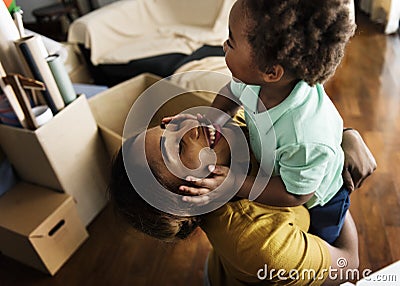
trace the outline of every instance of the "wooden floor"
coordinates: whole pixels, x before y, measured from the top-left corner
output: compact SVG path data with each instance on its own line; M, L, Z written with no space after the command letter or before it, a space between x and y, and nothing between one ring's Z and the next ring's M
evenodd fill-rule
M361 269L376 270L400 259L399 239L400 235L400 76L400 41L398 35L386 36L381 33L382 29L370 23L364 15L358 15L357 20L359 27L347 50L347 54L335 77L325 86L344 119L345 125L357 128L361 133L377 158L378 170L365 183L361 189L353 193L351 209L358 228L360 245ZM111 208L107 207L88 228L90 237L54 277L50 277L10 259L0 255L0 286L29 285L55 286L60 285L120 285L202 285L202 277L203 265L210 247L205 235L199 230L188 240L175 244L164 244L136 232L118 223Z
M343 118L345 126L354 127L359 130L377 160L378 167L375 173L365 181L364 185L351 196L351 210L358 229L360 249L361 269L368 269L376 270L390 263L400 259L400 247L399 243L400 231L400 86L400 45L399 34L386 36L381 33L382 28L369 23L365 15L358 15L358 28L355 36L348 47L346 57L334 77L326 86L327 90ZM397 278L400 281L400 272Z

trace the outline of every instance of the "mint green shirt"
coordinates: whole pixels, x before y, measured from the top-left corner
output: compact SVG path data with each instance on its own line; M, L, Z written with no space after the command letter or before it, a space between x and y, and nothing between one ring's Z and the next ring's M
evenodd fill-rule
M232 80L230 86L232 92L241 102L245 111L245 118L249 131L251 148L261 167L267 171L270 166L271 158L275 157L273 163L273 175L280 175L288 192L297 195L304 195L315 192L313 197L305 204L309 209L317 205L322 206L332 198L339 190L343 183L341 174L344 162L344 156L341 146L343 127L342 118L320 84L311 87L305 81L300 81L285 100L278 105L263 112L258 112L258 104L262 104L258 97L260 90L260 86L247 85ZM271 136L275 136L274 141Z

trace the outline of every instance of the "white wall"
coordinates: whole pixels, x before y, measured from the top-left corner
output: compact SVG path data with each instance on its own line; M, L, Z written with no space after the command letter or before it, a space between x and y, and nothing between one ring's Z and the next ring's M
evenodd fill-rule
M360 8L364 11L370 14L370 18L374 21L385 25L385 33L390 34L396 32L399 27L400 13L400 0L360 0Z

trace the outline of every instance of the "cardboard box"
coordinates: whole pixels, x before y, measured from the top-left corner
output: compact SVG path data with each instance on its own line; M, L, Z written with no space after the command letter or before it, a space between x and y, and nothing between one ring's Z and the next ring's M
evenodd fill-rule
M89 236L78 215L73 198L67 194L55 192L51 190L21 182L20 182L0 198L0 251L4 254L39 270L54 275L57 271Z
M89 105L97 122L111 159L120 149L122 142L127 138L123 138L123 130L128 113L138 97L148 88L161 79L160 77L150 74L143 74L115 86L89 99ZM204 97L194 93L189 93L181 87L166 81L162 81L157 86L157 90L162 94L181 94L166 103L157 111L152 120L150 127L160 124L161 120L164 116L173 115L178 113L186 109L197 106L209 106L211 102Z
M85 97L80 95L76 100L59 112L51 121L34 131L20 128L16 128L0 124L0 144L2 148L21 180L33 183L64 192L72 196L76 201L79 215L85 225L89 224L105 205L107 201L106 196L107 181L109 162L106 150L99 134L97 126Z

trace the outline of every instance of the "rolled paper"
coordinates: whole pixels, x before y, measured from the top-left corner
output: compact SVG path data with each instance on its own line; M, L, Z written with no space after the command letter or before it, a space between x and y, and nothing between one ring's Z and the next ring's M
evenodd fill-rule
M15 43L22 58L23 58L26 65L29 69L33 78L44 83L46 88L46 90L42 92L44 97L47 104L51 109L54 115L65 106L64 102L57 85L52 73L47 63L46 59L48 55L47 51L40 36L36 35L20 38Z
M49 107L45 105L39 105L41 106L36 106L32 108L32 110L36 118L36 122L38 126L39 127L45 124L50 121L53 117L53 115Z
M42 75L35 61L31 52L28 48L25 43L22 43L19 47L25 59L25 60L31 71L33 78L42 82L44 82L43 76ZM42 93L46 103L48 104L53 112L57 112L57 108L54 103L53 99L50 94L48 90L47 89L42 92Z
M51 55L46 59L58 87L65 104L68 104L75 100L77 96L69 76L62 61L61 60L59 54L54 54L56 55Z
M4 68L7 73L11 73L26 74L26 71L14 45L14 41L18 40L20 37L19 33L15 24L4 2L0 0L0 61L3 65Z
M22 10L20 10L15 12L14 13L14 22L16 26L19 33L20 37L26 37L23 24L22 15Z

